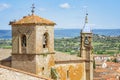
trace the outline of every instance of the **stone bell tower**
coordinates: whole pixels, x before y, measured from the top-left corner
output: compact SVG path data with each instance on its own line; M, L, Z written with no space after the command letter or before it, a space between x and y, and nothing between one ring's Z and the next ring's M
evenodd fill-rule
M81 31L81 43L80 52L80 56L84 61L85 59L85 63L86 75L86 80L93 80L93 61L92 48L92 32L88 24L88 17L87 19L88 14L86 14L84 27L83 28Z
M54 27L55 23L51 21L40 17L34 14L34 4L32 7L32 14L27 16L25 16L21 19L17 21L11 22L10 21L10 25L12 25L12 67L18 69L33 73L40 75L50 76L49 75L50 67L54 65L54 32Z

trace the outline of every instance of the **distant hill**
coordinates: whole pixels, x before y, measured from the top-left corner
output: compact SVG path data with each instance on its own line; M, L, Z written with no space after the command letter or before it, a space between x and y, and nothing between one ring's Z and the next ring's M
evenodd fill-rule
M3 39L11 39L11 34L12 36L11 30L0 30L0 38Z
M69 38L73 37L80 36L80 29L55 29L55 38L61 38L65 37ZM120 36L120 29L96 29L92 31L94 32L92 33L96 34L108 36ZM11 39L11 30L0 30L0 38L5 39Z
M80 36L80 30L78 29L62 29L58 30L60 29L57 30L56 28L55 32L55 36L56 38L63 37L73 37ZM93 32L93 34L96 34L108 36L120 36L120 29L94 29Z

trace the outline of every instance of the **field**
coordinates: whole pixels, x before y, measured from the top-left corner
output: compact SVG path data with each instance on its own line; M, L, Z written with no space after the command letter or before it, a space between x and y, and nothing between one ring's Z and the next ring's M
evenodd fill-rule
M93 42L94 54L107 54L112 55L120 53L120 36L116 37L107 36L94 34L93 37ZM55 39L55 50L69 53L70 54L77 54L81 51L78 49L80 49L79 45L80 47L80 37L76 37L74 38L69 38Z

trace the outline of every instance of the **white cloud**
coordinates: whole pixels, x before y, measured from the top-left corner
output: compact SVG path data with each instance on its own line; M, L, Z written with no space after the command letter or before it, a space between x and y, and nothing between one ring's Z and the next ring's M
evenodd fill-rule
M71 7L69 3L62 3L64 4L60 4L60 7L66 9L70 8Z
M0 6L0 11L1 11L10 7L10 5L5 3L1 3Z

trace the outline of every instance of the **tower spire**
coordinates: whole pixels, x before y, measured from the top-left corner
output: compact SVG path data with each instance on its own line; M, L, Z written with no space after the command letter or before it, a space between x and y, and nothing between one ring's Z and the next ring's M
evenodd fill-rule
M33 3L32 5L31 9L32 7L31 13L32 11L32 16L34 14L35 10L34 11L35 7Z
M85 24L88 23L88 13L86 13L85 22Z
M91 33L91 28L88 24L88 13L86 11L85 21L82 31L82 32L87 33Z

